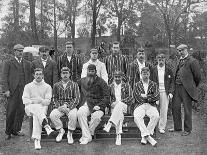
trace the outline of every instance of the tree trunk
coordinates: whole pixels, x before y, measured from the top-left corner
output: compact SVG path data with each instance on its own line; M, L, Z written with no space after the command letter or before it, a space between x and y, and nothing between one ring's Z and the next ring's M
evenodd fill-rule
M72 39L75 39L75 20L76 14L77 13L73 12L72 20L71 29L71 33Z
M53 10L54 8L53 12L54 10L54 44L55 56L55 60L57 60L57 31L56 18L56 2L57 1L53 0L54 6Z
M122 19L120 18L122 18L120 14L118 17L118 21L117 34L117 41L119 41L120 43L121 38L120 33L121 33Z
M40 38L41 44L43 42L44 38L44 30L43 17L43 3L44 5L43 0L41 0L41 6L40 19L40 34L41 40Z
M38 33L37 32L36 23L35 10L35 6L36 0L29 0L30 12L30 19L32 32L33 42L33 44L39 44Z
M96 22L97 16L96 12L97 8L96 6L97 4L97 0L94 0L93 5L93 21L92 25L91 40L92 40L91 47L94 48L95 46L95 42L96 28Z
M19 0L14 0L13 6L14 20L14 31L18 32L19 30Z

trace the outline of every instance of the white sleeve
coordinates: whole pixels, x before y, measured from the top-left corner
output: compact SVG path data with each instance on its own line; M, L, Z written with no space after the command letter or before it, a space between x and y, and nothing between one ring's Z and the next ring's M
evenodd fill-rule
M88 67L87 63L85 63L82 68L81 78L83 78L87 76L87 65Z
M101 69L101 75L102 79L104 79L108 85L108 75L105 64L103 63L102 62Z
M32 104L32 102L30 92L30 88L28 83L27 85L25 85L22 98L23 102L23 104L27 105Z
M44 99L42 101L42 105L48 106L50 104L52 96L52 89L50 85L49 84L46 90Z

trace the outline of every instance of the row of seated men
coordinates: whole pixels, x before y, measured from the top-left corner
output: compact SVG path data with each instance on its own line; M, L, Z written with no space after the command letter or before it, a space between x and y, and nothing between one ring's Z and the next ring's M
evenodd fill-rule
M160 120L158 126L160 133L164 133L167 119L167 111L169 99L173 97L174 83L174 78L180 86L179 80L184 79L181 71L175 79L172 72L165 64L165 55L162 53L157 55L158 66L153 67L145 61L145 54L143 50L139 50L137 54L137 58L129 65L127 58L120 54L119 42L114 42L112 48L113 54L103 58L103 62L98 61L97 49L92 49L90 54L91 58L87 63L82 66L78 57L72 54L73 48L73 44L69 43L66 44L66 52L58 58L57 63L48 58L48 48L44 47L40 48L40 59L32 62L32 66L21 57L23 47L19 45L14 46L15 58L5 62L3 76L5 94L8 98L6 129L7 139L11 139L11 135L20 135L22 120L23 120L24 108L21 97L23 92L24 86L31 81L30 76L31 70L38 68L42 68L41 74L44 74L44 82L50 85L51 90L53 86L53 94L55 99L55 92L61 92L56 98L58 104L56 108L60 109L52 111L51 115L51 119L60 117L64 114L69 114L75 106L78 110L77 115L79 123L82 129L82 137L80 140L81 144L86 144L91 141L91 135L94 131L104 113L105 106L110 103L114 108L109 122L104 129L106 132L110 130L111 125L115 125L117 129L116 145L121 145L122 120L123 116L119 111L121 120L113 120L113 112L117 115L115 110L120 108L122 112L126 112L126 105L133 104L134 110L133 114L137 125L140 129L142 137L141 143L145 144L148 140L154 147L157 143L150 135L154 132L154 127L157 123L159 115L155 106L156 101L160 100ZM69 68L70 83L74 86L69 87L63 82L62 67ZM181 65L180 68L190 66L194 72L192 76L197 76L196 87L199 82L199 67L196 65ZM179 109L179 105L177 105L177 113L175 112L178 120L174 122L175 130L182 128ZM60 121L53 121L59 131L56 141L61 141L61 136L64 132ZM150 117L150 121L147 127L140 123L139 116L143 120L145 113ZM72 131L74 128L73 121L68 123L73 125L69 126L68 138L68 143L72 143ZM37 115L42 117L40 119L48 134L52 131L47 124L47 120L43 119L43 115ZM50 96L48 101L43 95L43 100L34 98L34 103L49 104ZM192 122L188 118L185 131L190 134ZM80 91L80 99L75 101L72 99L66 100L74 94L78 95L77 91ZM39 134L35 139L35 146L37 149L41 148ZM179 52L187 53L184 58L188 57L187 49L186 45L180 45L181 50ZM87 115L91 115L91 120L88 127L87 120ZM90 65L95 74L90 77ZM29 115L33 112L27 110L27 106L25 106L25 112ZM113 97L115 102L110 102L111 93ZM113 87L112 91L107 91L108 86ZM28 101L29 105L34 106L33 101ZM75 87L73 93L69 93L73 87ZM32 83L38 85L35 79ZM180 87L182 93L184 88ZM100 96L106 96L108 97L102 98ZM25 101L23 93L23 102ZM59 78L60 82L56 83ZM69 112L65 108L70 109ZM196 97L191 97L196 100ZM38 134L39 129L36 129ZM145 78L149 80L144 81ZM191 114L189 111L189 118ZM43 91L45 89L39 89ZM33 94L35 91L31 91ZM188 89L193 90L189 87ZM65 90L70 90L69 92Z

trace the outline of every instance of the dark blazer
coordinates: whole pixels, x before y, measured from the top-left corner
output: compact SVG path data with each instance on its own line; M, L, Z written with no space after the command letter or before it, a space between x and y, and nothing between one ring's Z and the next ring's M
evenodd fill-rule
M59 81L61 78L61 71L62 67L68 67L70 69L71 73L71 80L75 82L79 79L81 78L82 67L82 63L79 56L75 54L74 53L71 57L70 63L68 60L67 55L65 52L63 55L59 56L57 60L58 71Z
M188 93L192 98L194 100L198 100L199 91L198 86L200 82L201 78L201 69L199 64L197 60L190 56L188 56L185 61L181 71L181 80L184 87ZM177 67L175 76L175 80L178 70L178 65Z
M129 84L127 83L122 82L121 87L121 98L122 102L130 106L133 102L134 98L133 100L133 95L132 90ZM114 90L115 84L113 83L109 86L110 88L110 92L111 102L115 102L116 101L115 94L115 88Z
M19 76L16 76L20 73L18 61L14 58L16 57L13 57L4 63L3 72L3 91L5 92L9 90L11 94L11 96L14 92L19 83ZM25 85L31 82L32 80L31 67L31 63L28 61L24 59L22 59L23 66L24 70L24 76L25 82L24 86Z
M53 86L58 80L58 78L57 65L55 61L50 59L49 57L47 60L46 65L44 68L41 58L38 59L33 61L32 64L32 71L34 74L34 69L37 68L42 68L43 70L44 77L44 81L52 87L53 87Z
M129 83L132 89L133 89L136 83L140 81L140 75L139 66L136 58L130 65L129 67L128 74L129 79ZM150 71L151 74L152 66L150 63L146 62L145 61L145 66L148 67L149 67ZM151 75L150 78L151 80Z
M97 76L96 77L93 83L90 85L87 84L87 77L81 78L78 82L79 87L81 96L80 102L78 108L84 104L86 101L88 105L90 111L93 112L93 107L95 106L99 106L101 111L105 112L105 108L110 102L110 93L109 88L106 82L101 78Z
M156 106L156 101L158 101L160 96L159 93L158 87L157 83L154 82L150 80L149 83L148 87L147 98L145 98L141 97L141 94L145 94L144 87L142 81L140 81L137 83L136 83L133 91L133 95L135 100L134 107L134 109L139 106L143 104L144 103L148 103L152 105L152 106Z
M168 96L169 93L173 94L174 90L174 76L172 71L166 64L165 66L164 81L165 86L165 90ZM159 86L158 75L158 69L156 65L152 70L151 77L152 81L156 82Z

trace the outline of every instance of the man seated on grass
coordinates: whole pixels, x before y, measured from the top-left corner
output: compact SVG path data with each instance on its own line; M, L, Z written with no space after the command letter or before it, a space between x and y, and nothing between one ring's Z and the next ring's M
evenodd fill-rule
M25 111L28 116L32 116L33 118L33 125L32 138L34 139L35 149L41 149L41 147L40 143L41 137L42 127L44 127L48 135L53 131L49 125L48 126L48 121L46 117L47 110L48 106L50 103L52 95L52 89L50 85L44 82L43 77L43 70L40 68L36 68L34 71L34 77L35 79L30 83L26 85L24 89L22 98L23 100L23 104L25 104Z
M110 128L111 128L112 124L115 125L116 129L116 140L115 144L117 145L121 145L121 138L122 128L124 117L124 113L127 113L128 106L130 106L131 105L133 101L132 90L129 84L124 82L122 79L122 78L124 74L120 71L115 71L114 74L114 78L113 82L110 86L111 94L111 99L112 105L111 103L112 112L111 116L107 124L104 128L103 130L104 130L107 132L109 132Z
M154 82L150 80L149 81L150 71L148 67L143 67L141 70L141 80L135 84L133 95L135 100L134 107L134 120L141 132L141 138L142 136L141 143L143 144L147 144L147 140L152 146L156 146L157 142L150 136L154 134L154 130L156 126L159 119L159 115L158 111L156 107L156 101L160 100L159 99L159 96L158 85ZM147 126L145 125L144 120L145 115L147 115L150 119L150 120Z
M76 107L79 102L80 98L80 94L78 85L77 83L70 80L70 69L67 67L63 67L61 70L61 76L62 80L61 81L54 84L53 91L54 102L56 109L53 110L50 115L50 118L55 127L59 132L58 136L56 138L56 142L60 142L65 132L64 128L63 130L63 125L60 119L61 116L67 115L68 117L68 132L67 134L68 144L72 144L74 141L72 135L73 131L76 129L77 117L77 109Z

